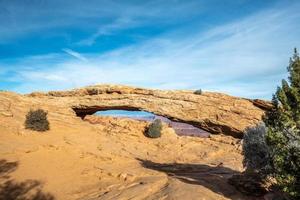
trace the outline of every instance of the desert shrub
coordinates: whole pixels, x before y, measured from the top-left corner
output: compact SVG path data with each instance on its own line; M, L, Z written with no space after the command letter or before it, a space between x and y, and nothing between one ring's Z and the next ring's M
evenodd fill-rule
M278 186L293 199L300 199L300 141L299 132L291 129L282 130L270 129L267 134L267 141L269 146L271 150L272 166L272 172L278 183Z
M242 148L244 157L243 164L247 171L254 171L258 173L265 174L266 174L268 169L270 165L270 151L268 145L267 147L266 138L266 129L265 125L262 123L254 127L247 128L245 131L243 139L243 143Z
M253 196L261 196L268 192L268 187L269 175L270 169L270 150L267 144L266 139L266 127L264 123L261 123L256 126L247 128L244 133L242 148L243 156L244 154L243 164L246 169L242 174L237 174L228 179L229 183L237 188L241 192Z
M202 91L203 90L199 89L195 91L194 90L194 94L198 95L202 95Z
M162 124L161 120L159 119L155 119L149 126L146 131L146 136L150 137L151 138L159 138L161 136Z
M49 122L47 118L47 112L41 109L36 109L38 110L31 110L27 113L25 123L25 128L28 129L36 131L45 131L49 130Z
M288 194L293 199L300 199L300 59L296 48L293 56L290 60L290 64L288 68L289 76L289 82L282 80L282 86L277 88L276 94L273 97L272 104L273 102L273 108L265 116L264 120L268 129L267 130L266 139L270 152L272 170L272 174L276 179L278 184L284 192Z
M265 127L261 125L247 130L244 136L243 150L244 156L244 166L252 172L258 172L261 178L266 178L268 177L275 178L276 182L275 186L277 186L287 195L289 199L300 199L300 58L295 48L294 56L291 59L288 69L289 73L289 82L282 80L282 85L277 90L272 100L273 107L267 112L264 118Z

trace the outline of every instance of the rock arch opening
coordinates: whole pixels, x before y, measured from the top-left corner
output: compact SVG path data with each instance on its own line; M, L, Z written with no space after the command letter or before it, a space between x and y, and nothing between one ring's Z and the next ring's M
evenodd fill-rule
M102 116L109 116L125 118L130 118L140 120L152 121L153 120L158 116L150 112L139 110L138 111L136 110L128 111L130 110L115 110L115 109L113 110L98 111L93 115Z
M73 109L77 116L83 118L87 115L92 115L96 113L97 112L112 110L116 110L133 111L141 111L141 109L133 107L118 106L108 107L89 106L88 107L84 106L83 106L79 106L81 107L73 107Z
M161 116L154 113L138 109L139 108L118 107L114 107L112 108L106 108L96 109L91 108L84 110L73 110L76 112L77 116L79 116L83 119L86 115L107 116L121 118L129 118L142 121L146 121L151 122L155 120L155 119L159 119L174 129L177 135L182 136L208 137L209 137L210 133L198 127L192 125L188 123L175 121L171 119L164 116Z

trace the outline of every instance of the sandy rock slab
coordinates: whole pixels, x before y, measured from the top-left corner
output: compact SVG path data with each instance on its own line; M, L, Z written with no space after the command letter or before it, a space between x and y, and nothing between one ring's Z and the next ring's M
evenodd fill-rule
M5 126L0 125L0 199L23 199L70 200L77 199L86 200L97 199L101 200L106 199L198 199L253 199L240 193L226 182L231 175L239 173L242 169L242 156L240 152L240 140L230 136L218 135L208 138L200 138L176 135L173 129L166 126L163 127L161 138L151 139L144 136L144 131L148 123L130 119L104 118L98 118L96 124L80 119L74 120L63 114L58 114L49 118L51 129L43 133L33 132L22 128L22 135L12 127L20 126L21 122L11 120L11 117L0 117L9 123Z
M181 90L154 90L139 88L117 85L98 85L67 91L54 91L46 93L33 93L27 96L33 99L42 100L44 104L54 103L59 104L63 107L73 109L77 115L83 117L94 113L101 110L117 109L132 110L144 110L176 121L188 123L212 133L220 133L241 138L244 130L249 126L253 126L260 122L265 111L271 108L270 102L256 99L252 100L243 98L235 97L220 93L204 92L200 95L194 94L193 91Z
M205 92L201 95L196 95L191 91L173 91L151 90L121 86L102 85L61 92L37 93L25 95L8 92L0 92L0 199L57 200L123 199L254 199L240 193L227 182L228 178L234 174L238 174L243 170L240 137L244 129L259 122L264 112L264 101L258 101L254 103L250 100L230 96L222 94ZM103 118L95 120L85 121L81 117L99 110L113 109L144 110L175 120L189 123L215 133L220 133L209 138L200 138L176 135L172 128L164 125L161 138L152 139L145 137L144 132L149 123L130 119ZM47 111L51 130L42 133L28 130L24 128L25 117L29 110L39 108Z

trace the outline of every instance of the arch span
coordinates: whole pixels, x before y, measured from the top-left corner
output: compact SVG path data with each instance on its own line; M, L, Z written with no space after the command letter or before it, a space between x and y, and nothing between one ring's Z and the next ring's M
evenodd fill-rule
M204 92L200 95L194 94L193 91L174 91L154 90L114 85L97 85L75 90L59 92L50 92L44 95L55 99L70 107L75 111L76 115L81 117L92 114L98 111L111 109L134 110L144 110L170 119L175 121L188 123L212 133L220 133L237 137L242 137L245 128L255 125L260 122L266 109L270 108L269 103L261 100L253 100L235 97L219 93Z
M232 129L226 126L223 126L219 124L211 123L210 121L200 122L189 120L185 120L178 118L176 118L167 114L162 114L161 112L157 112L150 110L135 107L123 106L90 106L92 107L84 106L85 107L80 106L80 108L76 107L72 107L78 117L81 117L82 119L87 115L92 115L99 111L117 110L138 111L144 111L152 113L159 116L162 116L172 121L190 124L191 125L195 127L199 128L212 133L231 133ZM242 137L242 135L238 135L238 133L236 133L235 137Z

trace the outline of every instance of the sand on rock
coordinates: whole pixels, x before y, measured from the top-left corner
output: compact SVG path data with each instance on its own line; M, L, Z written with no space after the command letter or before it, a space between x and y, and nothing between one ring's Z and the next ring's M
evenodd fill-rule
M241 141L239 139L221 134L213 135L209 138L202 138L176 135L173 129L164 124L161 138L153 139L145 137L144 132L149 122L123 118L100 117L96 119L84 120L76 115L73 109L69 105L79 105L79 102L86 102L88 97L67 97L43 96L35 97L6 92L0 92L0 199L44 199L48 200L99 199L199 199L211 200L222 199L254 199L243 195L226 182L231 175L240 173L242 169ZM28 130L24 128L25 117L28 110L39 108L48 111L48 119L50 123L50 130L42 133ZM234 102L245 105L259 113L263 112L240 100ZM181 92L178 98L188 98L191 93ZM94 96L90 102L100 101L104 96ZM198 98L211 98L211 93ZM112 99L111 94L107 94L107 98ZM117 93L116 97L121 98Z

